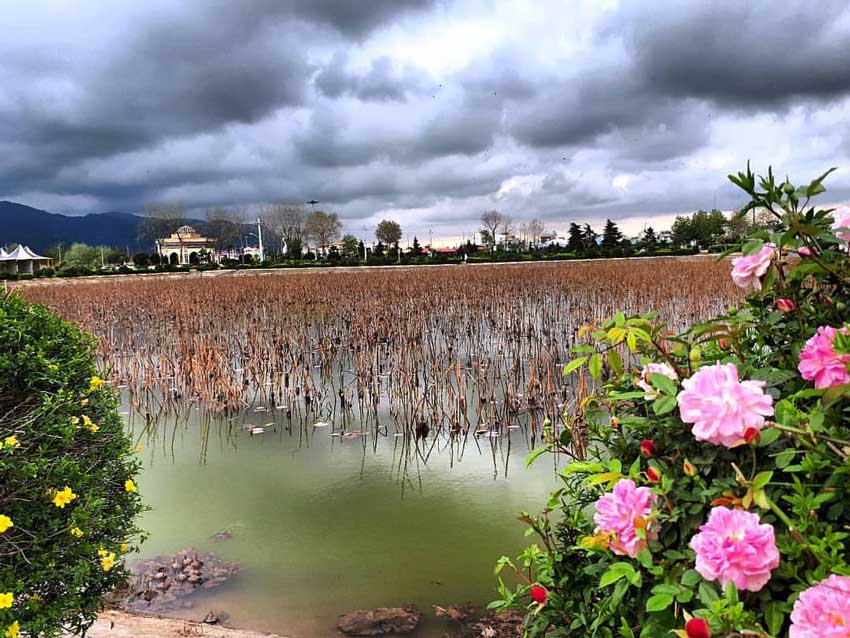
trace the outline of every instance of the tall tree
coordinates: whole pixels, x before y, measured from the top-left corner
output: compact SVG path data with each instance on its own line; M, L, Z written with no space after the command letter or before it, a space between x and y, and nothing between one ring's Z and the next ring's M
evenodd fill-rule
M481 216L482 229L481 234L483 243L493 249L497 241L498 232L504 223L505 217L501 213L496 210L486 210Z
M341 254L344 259L357 259L359 255L358 250L358 240L353 234L346 234L341 239L342 247Z
M582 238L585 250L592 250L597 248L597 234L589 224L585 224L585 225L582 231Z
M376 238L381 242L389 246L398 244L402 236L402 230L400 225L398 222L391 220L382 220L377 226L375 232Z
M308 217L303 205L283 202L276 202L268 207L263 211L262 218L265 225L280 238L285 245L288 257L298 259L301 255L302 245L305 237L306 223Z
M307 218L305 224L305 236L316 244L317 248L326 248L331 244L339 237L342 225L336 213L329 213L319 210L311 213Z
M567 250L574 253L580 252L585 248L584 237L581 227L577 223L573 222L569 225L568 235Z
M641 246L649 250L653 250L657 244L657 237L655 232L652 226L648 226L645 230L641 238Z
M545 225L543 221L538 218L533 218L527 222L526 228L528 235L528 239L531 244L536 246L540 242L540 238L545 234Z
M623 240L623 236L618 227L617 224L610 219L606 219L601 244L603 248L614 248L619 246Z
M142 220L139 225L137 233L140 243L153 247L157 240L167 237L186 223L186 216L182 205L178 204L156 205L149 205L145 207Z
M234 219L235 213L223 208L210 208L205 211L206 220L203 227L203 234L215 240L215 248L220 251L233 249L239 244L242 237L244 228L241 219Z

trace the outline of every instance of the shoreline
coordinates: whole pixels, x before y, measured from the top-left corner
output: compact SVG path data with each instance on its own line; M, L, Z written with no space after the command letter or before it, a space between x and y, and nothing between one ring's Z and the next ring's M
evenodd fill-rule
M218 624L211 624L142 613L130 613L122 611L110 610L101 613L87 634L88 638L169 638L199 636L206 638L289 638L280 634L262 632L243 629L228 628Z

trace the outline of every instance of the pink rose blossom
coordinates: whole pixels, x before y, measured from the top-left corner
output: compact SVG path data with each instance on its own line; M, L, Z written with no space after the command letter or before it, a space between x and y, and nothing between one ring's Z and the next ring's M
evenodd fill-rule
M844 206L833 211L834 222L832 226L833 232L838 238L850 244L850 217L850 206ZM841 228L846 230L837 230Z
M729 582L733 582L738 590L759 591L770 579L770 572L779 565L779 553L776 546L773 526L761 523L758 516L753 513L721 507L713 507L706 524L700 526L700 532L691 539L690 547L697 553L695 568L707 581L718 580L723 588Z
M769 267L775 251L775 246L772 244L765 244L759 252L753 255L739 257L732 260L733 269L731 274L734 283L741 288L747 288L751 287L757 290L761 290L762 286L761 279L766 273Z
M790 299L778 299L776 303L777 309L783 313L787 313L792 311L796 309L795 303Z
M637 529L646 529L648 539L655 536L649 522L650 513L657 498L648 487L638 487L631 479L622 479L614 487L612 491L599 498L595 505L594 521L597 526L595 533L603 533L612 535L610 547L615 554L635 557L646 545L646 539L638 537Z
M636 385L647 392L646 399L651 400L657 396L657 391L649 384L649 375L654 373L663 375L674 381L678 381L678 376L674 369L667 363L649 363L641 369L640 378Z
M837 354L834 349L833 342L837 331L834 327L823 326L818 328L817 333L807 341L800 354L798 370L803 378L807 380L814 380L816 388L820 389L850 383L850 375L847 369L847 365L850 360L850 354ZM839 330L843 334L847 334L847 329L843 328Z
M804 246L797 249L797 253L802 256L810 256L812 253L811 249L808 246Z
M696 439L727 447L733 447L745 440L745 433L751 428L759 431L764 425L765 417L773 414L772 397L763 392L764 382L751 380L740 382L736 365L729 363L704 367L682 383L684 390L678 394L677 399L681 417L684 422L693 424L692 431Z
M802 592L792 608L789 638L846 638L850 632L850 577L833 575Z

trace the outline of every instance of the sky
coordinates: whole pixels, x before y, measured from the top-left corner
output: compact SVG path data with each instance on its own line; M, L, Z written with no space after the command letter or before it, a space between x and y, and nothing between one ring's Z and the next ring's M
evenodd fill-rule
M850 196L850 4L842 0L794 1L438 0L147 0L143 2L0 0L0 198L70 215L115 210L138 213L147 205L179 203L193 213L220 206L252 214L268 202L319 200L318 208L339 213L346 231L369 236L380 219L398 220L408 239L469 237L478 227L482 211L496 208L517 222L536 216L562 235L571 220L600 227L608 216L633 235L648 225L667 229L675 215L713 206L729 211L745 202L725 176L747 166L806 182L833 165L840 168L827 183L833 202Z

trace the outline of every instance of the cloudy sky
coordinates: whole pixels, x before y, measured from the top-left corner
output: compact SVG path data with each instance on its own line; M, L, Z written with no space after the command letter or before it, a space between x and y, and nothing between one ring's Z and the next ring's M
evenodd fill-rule
M649 223L666 228L673 214L713 206L729 209L743 202L724 177L751 161L755 169L773 168L803 181L836 164L841 170L828 182L833 199L850 195L850 10L846 1L805 2L545 0L184 0L109 1L3 0L0 4L0 198L73 214L111 210L138 212L148 203L179 202L193 211L216 205L248 210L274 200L320 200L320 207L339 212L347 230L361 234L382 218L397 219L410 236L454 237L475 230L482 210L495 207L518 220L536 215L561 232L571 220L596 224L610 216L632 233Z

